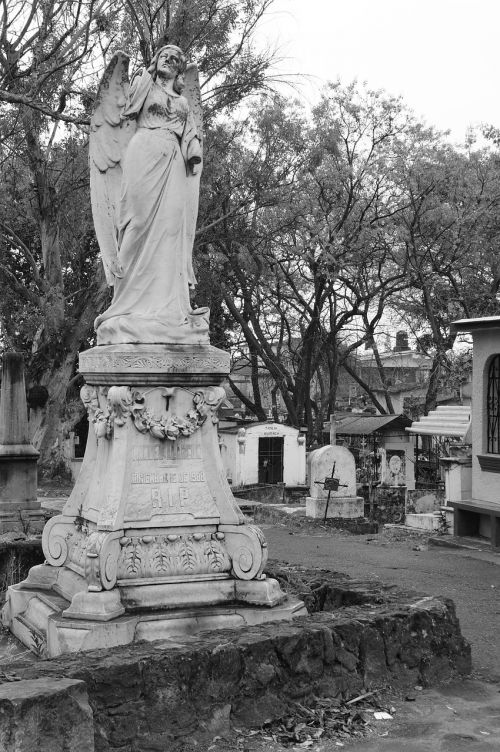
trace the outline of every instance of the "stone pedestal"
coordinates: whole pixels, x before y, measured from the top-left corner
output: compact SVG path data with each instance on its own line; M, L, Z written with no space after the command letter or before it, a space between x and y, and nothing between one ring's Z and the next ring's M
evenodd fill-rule
M61 515L52 518L44 528L43 545L47 565L31 571L26 581L10 590L3 620L26 642L26 630L35 629L42 644L38 652L53 655L68 651L128 642L138 639L156 639L171 628L157 624L185 617L185 609L232 605L227 614L231 625L234 621L234 604L244 604L244 623L253 623L250 608L273 617L273 609L286 601L277 582L262 575L267 558L267 544L259 528L246 524L227 484L217 440L217 410L225 394L220 384L229 371L229 355L210 346L160 345L101 346L80 355L80 370L87 381L81 392L92 426L80 475ZM154 629L144 626L144 614L157 623ZM296 603L282 614L296 614ZM224 625L224 612L218 614L218 624Z
M18 353L5 353L2 357L2 374L0 408L0 534L9 531L41 532L45 519L37 499L37 462L39 454L32 445L29 438L23 355Z

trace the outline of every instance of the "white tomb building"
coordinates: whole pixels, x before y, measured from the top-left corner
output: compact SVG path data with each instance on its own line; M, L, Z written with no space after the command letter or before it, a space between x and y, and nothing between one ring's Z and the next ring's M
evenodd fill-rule
M257 484L275 484L282 483L287 487L305 486L306 480L306 456L305 435L295 428L278 423L268 422L255 422L244 425L219 426L219 445L227 479L234 488Z
M472 445L472 485L470 497L448 501L454 509L454 534L460 536L478 536L489 540L493 547L500 547L500 353L500 316L471 319L464 319L452 323L451 331L471 333L473 342L472 411L471 433Z

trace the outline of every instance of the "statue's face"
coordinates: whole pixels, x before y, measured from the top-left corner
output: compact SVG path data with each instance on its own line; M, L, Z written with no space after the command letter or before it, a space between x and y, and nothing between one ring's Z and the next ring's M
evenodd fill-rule
M181 58L178 52L171 48L167 48L160 53L157 62L157 72L163 77L168 79L175 78L181 69L182 63Z

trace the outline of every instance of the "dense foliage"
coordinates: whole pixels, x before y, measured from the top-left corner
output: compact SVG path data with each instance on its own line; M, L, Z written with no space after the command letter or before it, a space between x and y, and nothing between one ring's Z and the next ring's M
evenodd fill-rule
M234 391L258 418L266 417L262 389L272 393L275 415L279 401L295 426L307 425L312 438L335 405L340 374L347 369L380 409L391 409L391 398L376 342L391 313L412 332L421 349L434 359L425 407L433 407L439 386L457 379L456 357L451 354L450 320L496 313L500 270L497 251L500 226L500 185L496 130L489 129L490 145L479 150L472 142L453 148L444 136L419 123L401 100L359 85L329 84L312 112L302 104L293 87L281 94L273 93L272 54L254 45L255 27L272 0L51 0L14 0L0 10L0 345L26 353L30 384L46 385L50 399L34 437L46 464L57 463L62 436L79 418L77 353L93 343L93 319L109 302L90 215L87 158L88 122L100 74L115 49L124 49L132 55L134 66L148 62L157 46L167 40L182 46L200 69L205 117L205 165L195 254L200 282L194 304L211 306L212 344L233 349L237 367L248 366L253 392ZM381 405L357 371L353 355L364 342L372 343L388 408Z

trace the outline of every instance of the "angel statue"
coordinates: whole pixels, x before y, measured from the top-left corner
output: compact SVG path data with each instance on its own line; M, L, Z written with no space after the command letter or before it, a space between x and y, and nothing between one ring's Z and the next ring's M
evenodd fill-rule
M188 290L196 284L192 263L192 251L197 216L202 153L201 99L196 65L187 65L182 49L168 44L157 51L148 69L139 70L129 84L128 71L129 57L120 51L114 55L101 81L92 118L89 149L91 198L95 228L108 284L114 286L113 300L109 308L96 319L97 344L144 343L208 344L208 308L192 309Z

